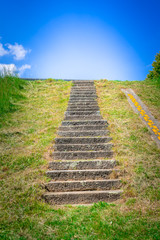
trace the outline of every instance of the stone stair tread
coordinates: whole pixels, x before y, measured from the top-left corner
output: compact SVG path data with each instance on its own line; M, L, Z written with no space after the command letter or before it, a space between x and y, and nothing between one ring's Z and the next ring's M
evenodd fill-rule
M49 192L45 194L43 196L48 203L53 204L61 205L70 204L85 204L97 202L101 201L112 202L120 198L120 195L124 192L121 190L107 190L103 191L83 191L65 192Z
M90 101L86 102L84 101L81 103L73 101L69 102L68 101L68 105L79 105L83 106L84 104L84 106L90 104L88 105L93 105L98 106L98 104L97 100L95 101Z
M86 100L89 101L87 100L92 101L96 100L97 97L93 96L80 96L76 95L78 96L73 95L75 96L70 96L70 100L77 100L77 101L82 100Z
M74 103L72 103L68 104L68 108L71 107L77 107L81 108L79 107L84 108L89 108L93 107L96 108L94 107L99 108L98 104L89 104L91 105L87 104L89 105L84 104L80 104L76 102Z
M84 191L105 190L109 190L117 188L118 190L121 186L121 182L120 179L108 179L104 180L80 180L56 181L52 181L48 183L45 184L45 188L50 192L54 192L79 191Z
M46 175L55 181L59 181L61 180L65 181L72 180L84 180L89 179L87 180L100 179L98 180L105 179L109 179L113 178L112 176L114 176L114 180L115 179L119 177L118 176L120 172L118 169L113 168L111 169L89 169L69 170L51 170L46 172ZM113 175L111 174L115 174Z
M83 160L82 159L80 160L72 160L74 161L70 160L55 160L48 162L51 163L53 162L58 163L67 163L68 161L68 163L83 162L83 163L86 162L112 162L110 161L115 162L117 161L114 159L108 159L110 160L106 159L108 160L94 159L89 159L85 160L87 159Z
M84 194L93 193L91 194L96 193L105 193L106 192L115 194L113 193L123 193L123 190L121 190L117 189L119 190L112 190L98 191L99 190L95 191L81 191L67 192L69 191L65 192L48 192L44 194L47 195L55 195L58 194L59 195L68 194L66 195L71 194L75 194L73 195L78 194L82 194L83 193Z
M85 87L81 85L82 86L75 86L74 85L73 90L83 90L81 91L86 90L84 91L88 90L87 91L95 90L95 87L93 86L87 86Z
M83 102L84 103L97 104L97 99L87 99L81 98L83 99L76 99L77 103L79 103ZM75 103L75 99L69 99L69 103L68 101L69 105L71 103Z
M54 160L53 158L53 160L49 162L49 164L52 163L68 163L72 162L70 163L79 162L90 162L103 161L107 162L108 160L108 162L112 161L116 161L111 158L109 159L100 159L96 158L98 159L78 159L74 160L76 159L70 160L71 159L67 160L62 160L64 159L60 160ZM89 169L93 169L95 168L91 168ZM102 169L104 169L103 167ZM106 167L105 169L107 169Z
M70 94L70 96L74 95L78 96L85 95L89 96L96 95L97 97L96 91L92 90L93 91L84 91L86 90L81 91L77 90L78 91L74 90L75 91L72 90Z
M70 96L69 100L72 100L76 99L77 101L82 100L87 101L85 100L90 101L94 101L98 98L94 96L80 96L76 95L78 96Z
M80 110L82 111L72 110L68 110L65 112L69 113L73 113L71 112L76 113L86 112L86 111ZM88 113L93 112L95 113L96 112L100 113L100 111L96 110L90 110L90 108L87 112Z
M89 93L91 94L85 93L87 94L82 93L84 94L80 93L75 94L77 93L72 93L71 91L70 98L73 97L71 98L76 97L80 98L83 97L81 98L85 97L90 98L95 98L93 97L97 98L97 94L93 93L95 94L91 93L93 94Z
M113 146L113 144L111 143L101 143L99 144L73 144L75 145L71 144L55 144L53 147L55 151L61 151L59 152L64 151L93 151L110 150Z
M76 172L74 173L79 172L99 172L114 171L120 171L117 169L82 169L72 170L68 169L70 170L52 170L45 172L48 173L52 173L50 172L55 173L68 172L66 173L72 172Z
M69 121L65 121L67 120L62 121L62 124L63 126L69 124L76 124L81 125L83 123L84 124L88 124L93 125L91 124L96 124L100 125L106 123L104 124L108 124L107 120L99 119L101 120L83 120Z
M100 111L99 110L95 110L89 111L90 110L86 111L81 111L77 110L79 111L75 110L67 110L65 113L65 115L74 115L72 114L77 115L82 115L80 114L86 115L90 115L91 114L96 115L100 115Z
M101 116L97 116L96 114L96 116L84 115L76 115L72 116L65 116L64 120L90 120L91 119L100 120L103 118Z
M69 103L77 101L75 102L92 102L92 103L96 102L96 98L94 97L73 97L69 99Z
M68 109L65 113L65 116L73 116L78 115L89 116L87 115L91 116L89 115L96 116L101 116L100 113L101 112L96 110L88 111L78 111L76 110L72 111L68 111Z
M83 143L75 143L74 146L97 146L97 145L101 146L105 146L112 145L113 147L113 143L109 142L111 143L97 143L99 144L95 143L92 144L86 143L87 144ZM73 144L71 143L67 143L69 144L57 144L55 145L66 146L73 146Z
M112 140L112 138L108 136L103 137L105 136L103 136L99 138L100 137L96 137L90 136L91 137L86 137L82 136L84 137L59 137L55 138L55 143L65 143L63 144L70 143L74 144L79 143L106 143Z
M86 160L80 159L82 160L60 160L62 161L56 160L49 162L49 169L58 170L71 170L80 169L78 170L84 169L82 170L89 169L110 169L115 167L116 165L116 161L114 159L106 160L94 159Z
M45 184L56 183L74 183L75 182L76 183L81 182L79 183L88 182L117 182L122 180L118 179L104 179L98 180L100 179L94 180L96 179L91 180L90 179L86 180L71 180L63 181L65 180L58 181L54 181L52 180L49 182Z
M89 136L87 137L92 136L100 136L98 137L103 136L109 135L110 131L109 133L109 130L96 130L92 131L86 130L88 131L77 130L79 131L75 130L77 131L58 131L58 135L61 136L67 136L65 137L69 136L67 137L72 136L78 136L76 137L83 136L87 136L85 137Z
M101 118L100 112L98 111L67 111L66 113L65 111L65 116L81 116L86 117L87 115L87 117L91 115L94 116L100 116Z
M78 130L76 131L68 131L71 132L76 132L74 133L79 132L84 132L93 133L93 132L92 130L83 131L79 130L81 131ZM94 132L106 132L110 132L107 130L95 130ZM63 132L62 130L61 132Z
M59 127L60 132L61 131L76 130L76 129L83 130L106 130L107 128L107 126L99 125L81 125L77 126L63 126Z
M79 160L82 159L90 159L90 158L94 159L98 159L111 158L113 155L113 151L109 150L105 150L107 151L60 151L62 152L58 151L54 151L52 154L53 158L56 160L60 160L64 159L68 160L75 159Z
M67 111L99 111L99 107L88 107L87 108L81 107L83 108L77 107L69 107L68 106Z

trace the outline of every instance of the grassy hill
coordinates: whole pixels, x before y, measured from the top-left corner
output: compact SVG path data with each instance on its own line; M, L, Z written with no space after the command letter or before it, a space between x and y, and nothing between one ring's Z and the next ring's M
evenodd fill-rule
M20 81L18 78L9 77L0 79L1 86L0 91L0 104L1 108L0 123L0 213L0 239L50 239L69 240L73 239L96 240L102 239L107 240L132 239L147 240L152 239L156 240L160 239L159 202L160 198L159 185L159 167L160 151L157 147L155 142L151 139L150 133L130 107L125 95L121 92L121 88L132 88L141 98L151 111L156 118L160 121L160 89L156 82L147 80L142 82L136 81L132 82L126 81L123 82L102 80L96 82L96 86L99 99L98 99L101 112L104 118L108 120L110 124L109 128L113 139L115 156L119 163L119 167L123 173L122 177L124 192L122 199L115 204L109 204L102 202L89 206L67 206L59 208L48 205L40 198L44 191L43 187L43 183L48 181L45 175L50 157L51 148L55 138L58 127L63 119L69 97L71 86L71 82L50 80L30 82Z

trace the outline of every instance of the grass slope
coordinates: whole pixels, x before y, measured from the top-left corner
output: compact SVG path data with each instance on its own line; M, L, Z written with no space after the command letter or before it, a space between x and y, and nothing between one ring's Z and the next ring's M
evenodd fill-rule
M24 87L26 84L26 82L22 80L21 80L17 77L16 77L9 75L3 76L5 77L0 76L0 114L4 113L5 112L10 112L15 110L17 106L16 107L16 102L25 97L21 94L21 91Z
M113 139L116 158L119 162L119 167L123 173L122 179L124 188L124 197L116 204L109 204L102 202L89 206L66 206L59 208L50 206L43 202L41 196L44 191L40 186L46 181L45 172L47 168L47 164L50 159L49 153L58 128L64 116L64 112L67 106L71 84L70 82L48 80L44 81L27 82L19 93L24 97L16 103L17 110L13 112L3 113L0 119L0 161L1 165L0 174L0 239L46 239L69 240L73 239L96 240L102 239L117 240L121 239L158 240L160 237L159 231L160 227L158 205L159 197L158 190L159 174L158 169L159 155L160 151L157 148L155 143L151 140L150 134L136 114L132 110L120 89L123 87L132 87L136 92L148 106L154 115L159 119L159 89L153 86L151 91L150 83L144 82L116 82L100 81L96 83L97 90L99 98L99 103L103 117L109 121Z

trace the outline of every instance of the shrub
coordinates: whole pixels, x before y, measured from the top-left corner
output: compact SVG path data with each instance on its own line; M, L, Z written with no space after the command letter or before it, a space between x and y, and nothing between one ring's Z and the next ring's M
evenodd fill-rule
M160 52L156 54L155 59L155 60L152 64L153 69L150 71L149 70L149 74L147 76L148 79L160 79Z

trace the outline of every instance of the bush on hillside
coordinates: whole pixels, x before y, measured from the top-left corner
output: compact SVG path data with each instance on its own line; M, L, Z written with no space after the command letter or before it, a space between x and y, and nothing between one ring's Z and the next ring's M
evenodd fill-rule
M12 111L16 109L16 107L15 103L19 100L23 98L21 91L24 87L25 83L26 85L25 81L20 79L16 76L8 75L3 75L5 76L0 76L0 114L7 112L8 112Z
M160 52L156 54L155 59L155 60L152 64L153 69L150 71L149 70L149 74L147 76L148 79L155 79L160 81Z

